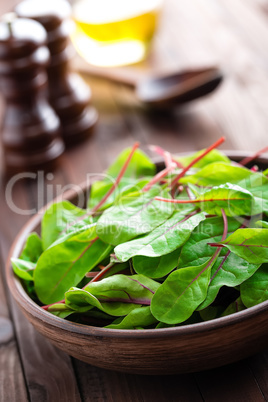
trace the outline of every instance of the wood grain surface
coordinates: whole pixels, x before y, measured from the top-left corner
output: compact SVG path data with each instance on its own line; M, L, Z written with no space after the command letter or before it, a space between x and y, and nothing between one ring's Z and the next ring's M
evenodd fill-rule
M226 136L225 149L255 151L267 145L268 113L268 6L267 0L208 0L204 2L197 0L166 0L160 28L151 54L145 64L131 68L138 74L142 72L162 72L189 67L198 67L217 63L224 69L226 78L220 89L211 96L194 103L183 109L166 112L154 112L147 109L134 98L132 90L122 85L112 84L100 79L84 76L92 89L94 106L99 110L100 118L94 137L80 146L69 150L62 158L58 169L45 179L44 187L38 189L36 179L19 180L11 193L15 205L23 210L39 208L60 193L69 183L76 185L86 179L86 175L103 171L120 150L139 139L144 149L151 143L158 144L173 152L196 150L206 146L222 135ZM6 289L5 282L0 282L0 401L71 401L80 399L84 401L161 401L229 401L259 401L268 400L268 352L259 354L247 360L218 369L201 373L163 377L148 377L115 373L96 368L66 356L50 345L25 322L11 298L4 295L2 288ZM30 217L13 210L6 202L7 183L2 177L0 197L0 233L2 254L5 261L12 242L19 230ZM0 0L0 14L10 10L17 0ZM0 104L0 116L4 113L3 103Z

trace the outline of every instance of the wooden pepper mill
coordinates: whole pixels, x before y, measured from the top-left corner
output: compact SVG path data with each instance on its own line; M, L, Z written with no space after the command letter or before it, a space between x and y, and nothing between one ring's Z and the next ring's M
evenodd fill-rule
M6 108L4 116L1 137L4 163L7 173L29 170L33 171L42 168L50 168L51 163L55 161L64 151L64 145L60 133L60 123L59 119L47 101L47 95L46 91L47 81L46 67L49 62L49 52L46 46L46 31L38 22L28 19L16 19L12 12L2 17L0 24L0 91L6 102Z
M89 88L78 74L70 72L69 63L73 53L73 49L70 44L69 37L72 28L72 24L70 19L71 13L71 8L69 4L66 0L48 0L44 1L30 0L24 0L14 9L18 16L25 18L31 18L41 23L47 31L48 37L48 46L51 56L51 61L47 69L49 80L49 101L60 118L62 127L62 134L66 144L70 145L83 139L91 134L97 121L98 115L96 109L89 105L91 97L91 92Z

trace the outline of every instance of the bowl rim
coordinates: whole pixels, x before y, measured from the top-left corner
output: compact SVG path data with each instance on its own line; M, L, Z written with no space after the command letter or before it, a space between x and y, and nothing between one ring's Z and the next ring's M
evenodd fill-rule
M53 203L62 200L67 200L78 194L73 189L69 189L39 210L22 228L17 235L10 249L6 263L6 277L9 288L13 296L20 306L24 309L31 315L51 326L56 326L60 329L81 335L88 336L90 335L102 337L136 338L150 338L182 336L205 332L219 329L237 324L257 316L268 310L268 300L246 309L226 316L198 323L190 324L167 328L135 330L127 329L115 329L99 327L76 323L67 320L56 316L43 309L30 298L24 289L20 280L14 273L12 268L10 259L13 257L18 258L27 237L40 223L44 212ZM254 154L241 151L221 151L232 159L238 159L252 155ZM256 162L263 163L268 165L268 157L263 156L256 158ZM88 190L88 182L83 182L79 185L80 189L79 193ZM156 165L163 161L160 158L155 160ZM183 156L191 152L177 154Z

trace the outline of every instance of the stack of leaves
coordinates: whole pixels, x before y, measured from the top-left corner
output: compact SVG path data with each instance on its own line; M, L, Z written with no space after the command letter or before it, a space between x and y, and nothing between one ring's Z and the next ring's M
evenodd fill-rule
M249 158L236 164L215 148L225 140L221 139L211 146L190 156L178 158L156 146L150 149L163 156L165 168L157 174L155 164L135 144L132 149L125 150L109 168L104 179L93 183L87 209L82 209L64 201L50 205L43 216L41 238L35 233L30 234L19 258L12 258L14 273L21 278L27 292L42 308L59 317L86 324L116 329L133 329L162 328L209 320L239 311L255 305L268 299L268 184L267 171L262 172L256 167L249 169L244 166L252 160Z

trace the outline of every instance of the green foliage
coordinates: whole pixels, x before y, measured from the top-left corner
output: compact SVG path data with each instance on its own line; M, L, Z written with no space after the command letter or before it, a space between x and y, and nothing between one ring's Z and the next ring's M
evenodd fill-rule
M112 324L106 326L106 328L117 329L138 329L140 326L145 327L151 326L153 324L157 323L156 319L152 314L149 306L145 307L144 306L133 309L126 317L124 317L118 324L115 320Z
M87 216L86 217L87 211L79 208L75 206L68 201L64 201L52 204L46 211L43 217L42 222L42 230L41 228L43 246L45 250L52 245L57 239L69 233L71 233L82 228L86 225L92 223L92 218Z
M210 282L206 298L199 307L199 309L203 309L212 303L215 299L219 291L223 286L234 287L239 285L253 274L260 266L256 264L251 264L242 258L233 253L228 252L227 248L222 248L221 252L212 268ZM200 224L196 231L192 233L189 239L182 249L179 261L179 268L203 264L208 258L212 256L215 251L215 249L208 244L212 243L216 243L220 241L224 229L223 224L223 219L216 217L214 218L208 218ZM240 222L233 218L228 218L228 227L229 233L231 233L238 229L241 224Z
M166 220L173 213L173 206L154 200L154 197L159 194L160 189L158 186L145 193L138 192L131 196L122 197L116 204L105 211L98 221L96 229L97 234L104 242L116 245L134 238L145 233L149 232Z
M178 261L181 250L182 249L178 248L168 254L157 257L151 257L139 256L133 257L133 267L137 273L142 274L151 278L159 278L163 277L173 270L178 265Z
M217 186L222 184L229 183L235 184L257 173L253 173L249 170L243 167L231 165L224 162L216 162L205 166L199 170L193 175L189 175L180 179L181 184L186 184L190 183L203 186Z
M183 268L177 270L171 273L155 294L152 300L151 306L151 310L154 316L160 321L169 324L178 324L188 319L193 313L206 296L210 277L210 273L213 263L210 259L209 261L199 266Z
M78 234L74 234L70 237L45 250L39 259L34 274L34 280L36 292L40 300L44 303L49 304L54 303L64 298L65 292L72 286L76 285L81 281L85 274L103 260L111 252L112 247L104 243L98 239L95 242L96 236L95 226L94 226Z
M30 234L19 258L12 258L13 271L20 278L29 295L40 304L48 304L45 309L59 317L93 325L101 325L111 329L128 329L165 328L208 320L234 313L268 300L268 218L268 178L260 172L254 172L229 160L225 155L214 149L197 161L202 151L178 159L186 168L186 174L180 178L178 187L172 187L171 180L165 176L166 170L154 179L156 169L151 160L141 151L124 150L107 171L105 179L93 183L87 210L79 208L66 201L51 205L44 214L42 222L41 238L35 233ZM170 173L173 179L182 171L179 167ZM153 179L149 192L145 186ZM186 166L196 161L190 170ZM126 170L122 178L122 166Z
M246 307L251 307L260 303L264 301L268 300L268 265L264 264L254 275L242 284L240 288L241 290L241 297L242 301Z
M200 160L194 165L194 168L202 168L211 163L219 162L223 162L230 165L231 161L226 155L216 149L214 149L208 154ZM186 166L204 152L204 149L203 149L191 155L189 155L177 158L175 159L177 160L183 164L183 166Z
M27 281L32 281L33 279L33 273L35 269L36 265L36 264L29 261L20 259L12 258L11 261L13 269L15 273L18 277Z
M156 172L156 168L155 165L145 153L138 149L137 149L134 154L128 166L124 175L125 178L133 178L137 179L146 176L154 176ZM118 175L120 170L127 158L130 152L130 148L123 150L114 162L110 166L107 170L107 175L116 178Z
M268 229L252 228L246 229L238 229L226 239L226 241L219 243L226 247L231 251L240 257L253 264L260 264L268 262Z
M248 191L236 185L227 183L222 185L216 186L210 189L200 191L197 195L197 200L199 201L199 205L202 210L210 214L222 215L222 209L228 217L229 216L251 215L253 207L254 201L252 194ZM195 192L197 193L197 189Z
M115 252L116 258L120 261L126 261L135 256L159 257L170 253L183 245L189 237L194 228L203 220L205 219L205 213L199 213L191 216L181 212L176 212L164 223L153 230L147 235L138 238L125 243L122 243L115 247Z
M21 253L20 258L20 259L34 263L36 263L43 251L42 242L40 238L37 233L31 233L28 237L25 244L24 248Z

